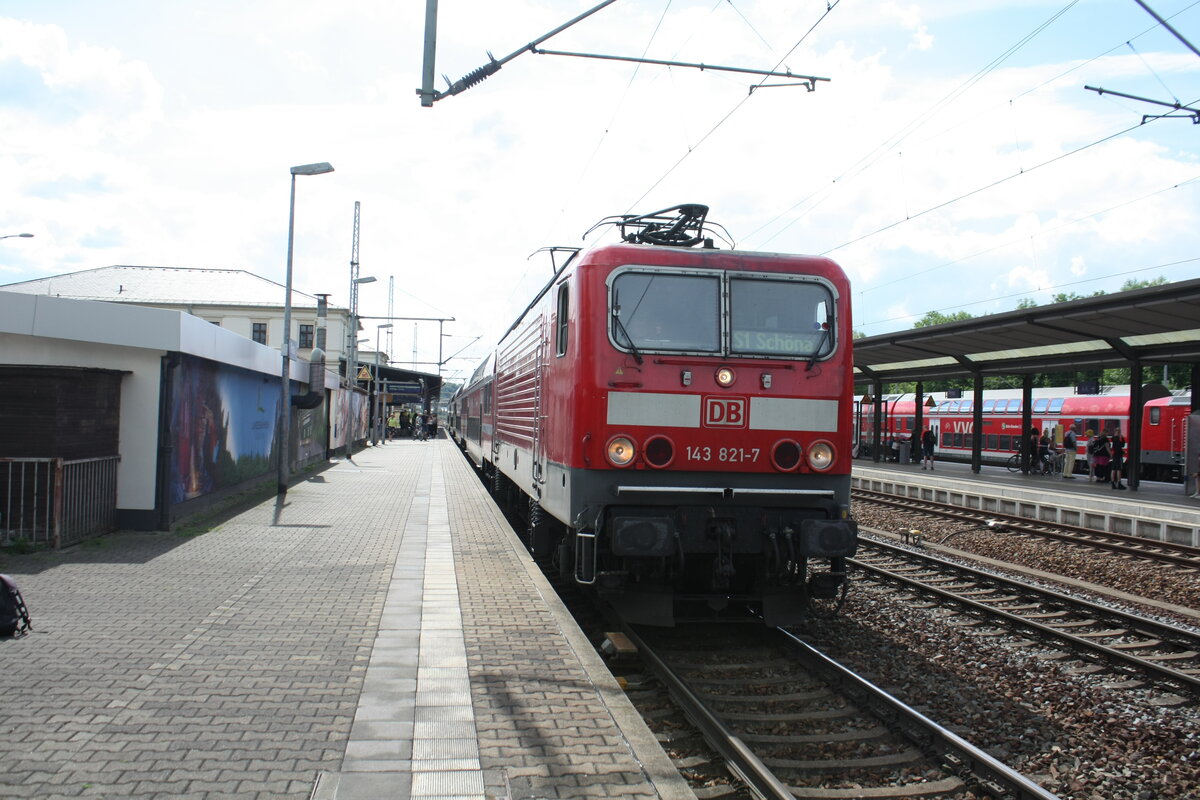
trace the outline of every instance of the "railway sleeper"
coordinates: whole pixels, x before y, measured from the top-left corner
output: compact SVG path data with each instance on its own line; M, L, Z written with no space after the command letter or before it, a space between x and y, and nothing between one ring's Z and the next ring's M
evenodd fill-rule
M871 768L888 767L918 763L924 760L924 756L919 749L910 748L891 753L870 757L821 760L800 760L781 758L763 757L759 760L772 769L787 769L824 772L831 770L862 770Z
M789 734L785 735L771 734L752 734L740 733L739 738L747 743L756 744L781 744L785 745L798 744L824 744L834 742L851 742L870 741L882 739L892 736L892 732L885 726L879 725L869 728L858 729L836 732L829 732L810 734Z

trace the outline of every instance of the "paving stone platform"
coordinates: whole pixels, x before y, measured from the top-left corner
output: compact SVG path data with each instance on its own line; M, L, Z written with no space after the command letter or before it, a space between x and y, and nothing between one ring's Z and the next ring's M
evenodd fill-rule
M63 551L3 557L0 570L16 578L34 615L34 634L0 641L0 798L248 798L505 800L600 797L695 798L514 536L453 444L400 441L374 447L292 486L285 499L256 506L203 535L118 533Z

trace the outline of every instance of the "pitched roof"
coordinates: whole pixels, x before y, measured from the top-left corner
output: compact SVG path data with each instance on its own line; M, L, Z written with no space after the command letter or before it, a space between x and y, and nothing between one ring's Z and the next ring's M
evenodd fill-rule
M0 286L5 291L79 299L148 304L197 306L204 305L283 307L285 286L243 270L225 269L204 269L115 265L21 282ZM317 298L293 288L292 306L317 308Z

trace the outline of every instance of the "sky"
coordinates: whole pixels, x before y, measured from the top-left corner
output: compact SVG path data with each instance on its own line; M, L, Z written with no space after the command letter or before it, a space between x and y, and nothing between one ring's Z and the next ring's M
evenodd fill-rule
M1066 293L1114 292L1128 281L1200 277L1200 129L1186 112L1086 89L1090 87L1200 108L1200 57L1133 0L914 0L617 0L540 45L546 49L710 64L822 77L813 86L743 74L521 52L488 80L426 108L419 105L426 3L362 0L350 4L293 0L0 0L0 234L34 233L0 241L0 284L120 264L245 270L282 283L285 276L291 166L328 161L336 172L296 179L294 287L348 305L355 201L360 203L359 275L378 278L359 290L360 315L402 317L443 317L440 357L438 324L397 319L385 349L397 365L445 360L448 380L463 378L552 274L547 246L585 246L615 240L611 233L582 234L604 217L703 202L741 249L827 255L852 279L853 328L869 336L909 328L928 312L991 314ZM440 90L495 57L503 58L599 4L600 0L439 0L435 67ZM1200 0L1146 0L1191 46L1200 47ZM364 322L372 347L381 319Z

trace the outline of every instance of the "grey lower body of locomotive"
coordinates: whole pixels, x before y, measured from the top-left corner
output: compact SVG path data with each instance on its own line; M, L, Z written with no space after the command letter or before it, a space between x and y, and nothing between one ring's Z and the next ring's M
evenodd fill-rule
M857 525L849 519L849 477L844 475L723 473L714 472L575 470L547 462L543 480L527 475L541 510L558 520L561 526L531 525L529 545L535 554L546 555L556 547L560 571L597 590L628 622L665 625L700 614L721 615L731 608L750 609L770 625L795 624L809 614L813 599L831 599L844 589L845 559L856 553Z

